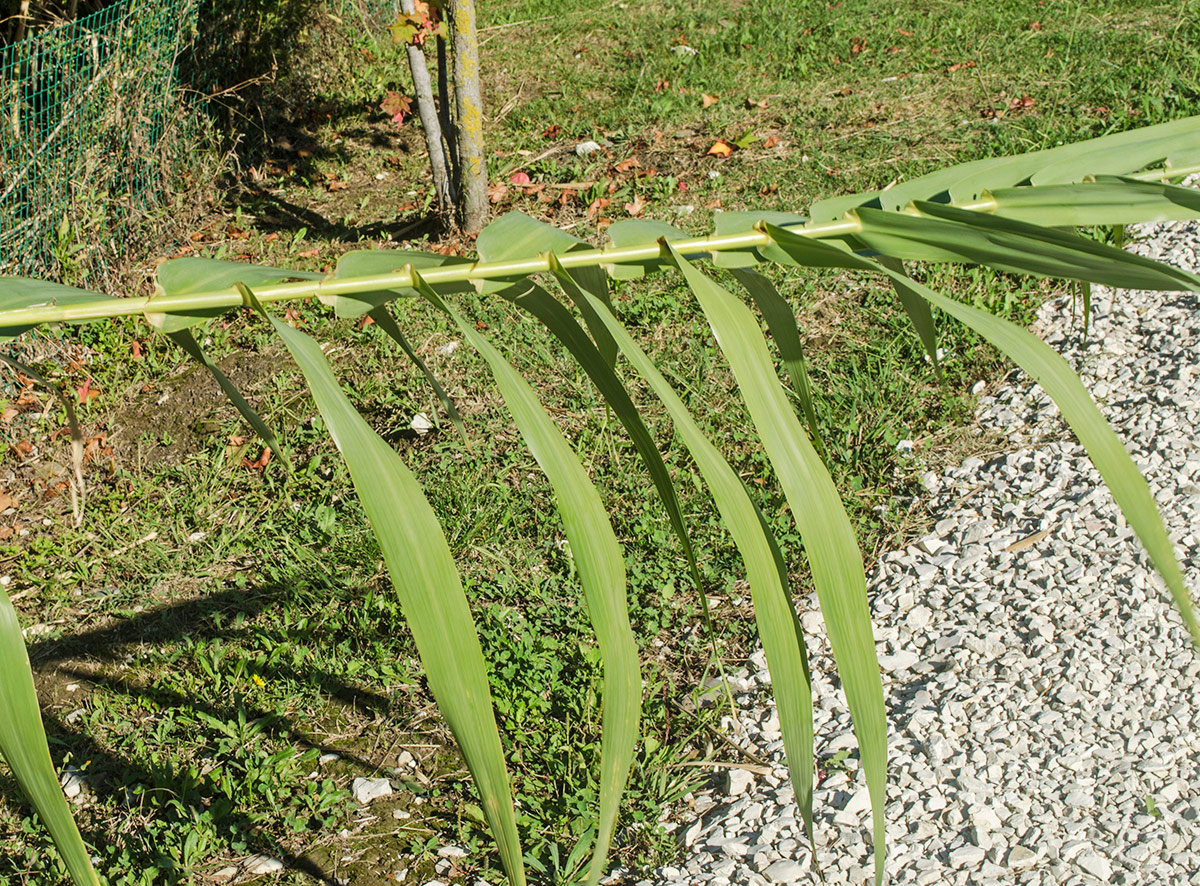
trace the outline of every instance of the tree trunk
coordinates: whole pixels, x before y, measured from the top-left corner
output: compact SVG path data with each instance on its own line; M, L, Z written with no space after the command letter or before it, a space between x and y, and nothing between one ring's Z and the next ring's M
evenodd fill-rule
M460 222L466 233L475 234L482 230L487 218L487 178L483 145L483 110L480 86L478 44L474 0L446 0L445 7L453 48L453 74L456 104L458 163L461 177L460 188Z
M418 107L418 113L424 131L440 214L445 218L452 214L455 206L455 190L452 185L450 171L443 146L442 129L433 97L432 88L423 46L409 43L407 51ZM405 14L412 15L415 10L414 0L401 0L401 8Z

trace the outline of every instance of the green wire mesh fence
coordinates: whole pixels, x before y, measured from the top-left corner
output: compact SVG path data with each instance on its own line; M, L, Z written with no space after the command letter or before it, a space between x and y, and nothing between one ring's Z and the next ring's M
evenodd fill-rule
M177 59L195 33L198 0L121 0L79 20L31 35L18 43L0 48L0 273L60 276L70 268L85 240L78 234L100 235L104 255L118 256L130 219L156 201L162 185L164 139L176 118Z

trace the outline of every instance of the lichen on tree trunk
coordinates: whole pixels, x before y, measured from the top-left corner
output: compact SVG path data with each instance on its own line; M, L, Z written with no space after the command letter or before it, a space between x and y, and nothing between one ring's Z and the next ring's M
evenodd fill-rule
M473 0L445 0L444 5L453 48L453 75L456 107L458 163L461 180L459 184L460 222L466 233L476 234L485 226L487 215L487 179L483 143L483 106L480 86L478 40Z

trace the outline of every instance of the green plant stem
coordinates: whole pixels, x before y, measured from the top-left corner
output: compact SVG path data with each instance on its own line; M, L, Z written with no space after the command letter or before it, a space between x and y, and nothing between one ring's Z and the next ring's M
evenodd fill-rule
M53 322L75 322L141 314L147 311L164 314L237 308L244 305L244 298L234 286L218 290L122 299L105 298L63 306L51 304L0 312L0 328L36 325ZM670 248L661 242L566 252L557 257L563 269L669 261L671 248L691 260L722 251L737 251L769 246L772 238L764 232L753 230L726 235L714 235L672 241ZM413 273L405 266L387 274L340 279L335 276L320 279L261 286L255 289L255 295L263 304L317 297L414 288ZM423 270L420 277L431 286L446 283L515 278L551 271L548 253L522 259L453 265ZM845 218L834 221L782 227L815 239L838 239L861 233L863 224L851 213ZM997 209L997 202L986 197L950 205L962 210L989 213ZM1158 169L1127 177L1145 181L1165 180L1168 172ZM1172 178L1200 173L1200 164L1169 171ZM396 251L397 261L402 263L404 252Z

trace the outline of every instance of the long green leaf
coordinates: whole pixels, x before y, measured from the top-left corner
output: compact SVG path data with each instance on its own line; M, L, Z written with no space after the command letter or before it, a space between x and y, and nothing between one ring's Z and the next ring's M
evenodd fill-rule
M73 819L54 769L43 727L30 665L17 616L6 592L0 587L0 753L7 762L21 789L47 827L76 886L98 886L99 881L90 861L90 854Z
M810 842L813 837L813 718L811 685L805 644L789 591L788 577L777 545L739 477L694 421L687 407L649 357L603 304L591 299L591 308L609 329L623 353L661 401L708 486L724 523L732 536L745 566L753 602L756 622L772 678L790 774L798 805Z
M325 278L323 274L198 257L184 257L165 261L158 267L155 284L156 295L184 295L226 288L239 283L253 287L288 280L319 280ZM228 308L204 308L192 311L175 308L168 313L159 312L152 298L145 308L145 316L152 326L165 333L176 332L198 324L226 312Z
M0 311L13 310L48 305L63 306L77 304L105 303L116 300L107 295L32 278L14 277L0 277ZM0 326L0 343L6 342L32 328L32 323L6 327Z
M272 323L300 367L335 442L347 462L353 482L376 537L419 652L432 693L458 743L481 796L484 812L498 845L502 862L513 886L525 886L523 857L518 838L511 789L492 707L484 660L468 603L441 527L419 484L397 453L370 428L342 391L316 341L272 317Z
M914 200L931 200L946 194L955 201L974 198L987 190L1012 187L1031 180L1036 185L1078 182L1088 176L1129 174L1156 162L1192 153L1200 136L1200 116L1183 119L1026 154L977 160L943 169L884 190L834 198L813 204L811 215L817 222L838 218L846 211L864 206L895 210Z
M915 206L923 215L866 210L857 211L864 227L857 238L880 253L897 258L931 261L967 261L1006 271L1081 280L1120 287L1175 290L1194 289L1200 279L1188 272L1063 231L1041 227L1024 222L938 204L918 201Z
M232 382L199 345L187 328L167 333L170 338L195 360L207 368L223 391L244 418L266 444L280 463L287 465L280 446L273 432L253 407L245 399Z
M693 545L688 533L674 484L651 435L623 384L596 346L587 338L567 309L542 288L532 285L517 285L500 294L535 317L558 339L587 374L625 429L649 474L685 555L692 580L700 597L707 624L711 620ZM560 285L585 316L592 315L592 325L602 327L611 342L611 334L592 308L587 295L561 267L551 252L551 266Z
M1194 189L1156 182L1146 182L1120 177L1107 176L1080 183L997 189L984 192L983 198L993 200L996 205L992 211L995 215L1044 226L1122 225L1200 217L1200 194Z
M1089 455L1167 585L1193 638L1200 643L1200 630L1166 529L1144 478L1066 361L1036 336L1003 319L948 298L910 279L905 283L931 303L977 331L1034 378L1051 397ZM764 252L782 261L807 266L837 266L894 274L863 257L768 224L766 228L779 248Z
M376 277L398 272L410 265L418 270L454 265L468 267L472 262L460 257L410 250L379 249L347 252L339 260L332 280ZM363 292L320 295L321 302L333 307L337 316L344 319L357 318L400 297L416 297L416 292L410 288L383 287ZM434 287L439 293L468 292L474 289L466 280L439 284Z
M766 322L799 398L814 446L823 459L828 459L820 431L804 355L795 316L790 306L765 276L751 270L735 268L730 270L751 296Z
M770 359L763 333L748 308L720 285L698 272L684 257L673 251L677 264L699 302L730 365L795 519L808 557L831 646L842 681L860 749L861 764L872 803L877 884L882 882L885 854L884 812L887 756L886 714L868 606L863 563L851 523L830 475L792 412Z
M468 320L417 277L417 291L454 321L466 339L484 356L522 436L553 486L572 556L577 566L600 649L603 666L604 704L602 719L601 766L596 848L588 881L595 885L605 872L607 856L638 735L641 705L641 676L636 644L629 621L623 556L610 523L603 502L571 448L543 408L532 388L501 354Z

